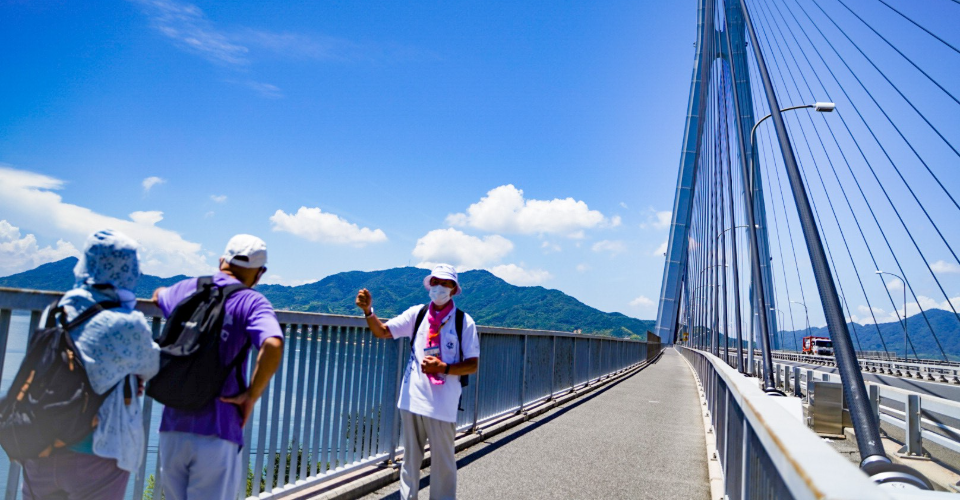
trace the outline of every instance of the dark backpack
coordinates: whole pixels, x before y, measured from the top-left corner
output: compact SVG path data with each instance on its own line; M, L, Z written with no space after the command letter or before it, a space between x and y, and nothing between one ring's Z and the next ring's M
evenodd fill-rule
M460 361L463 361L462 336L465 314L463 311L458 308L455 312L455 323L459 349L460 353ZM410 343L412 352L415 348L415 340L420 326L428 310L429 305L423 305L419 312L418 312L412 337ZM462 387L467 387L469 384L469 375L460 375L460 382Z
M101 405L113 389L99 395L93 390L78 349L69 332L102 311L120 306L119 302L101 302L87 309L71 321L66 322L64 308L55 305L48 308L45 328L37 330L30 341L23 361L6 396L0 403L0 445L11 459L19 461L45 457L58 450L79 443L94 430L98 423L97 415ZM130 391L128 381L124 386Z
M161 348L159 373L147 384L146 394L166 406L184 411L197 411L219 396L228 375L235 371L241 393L245 390L245 381L239 368L250 346L249 337L236 358L225 364L220 355L221 334L225 313L224 305L230 295L247 287L237 284L219 287L214 284L211 276L197 278L197 291L184 299L176 306L167 320L158 342Z

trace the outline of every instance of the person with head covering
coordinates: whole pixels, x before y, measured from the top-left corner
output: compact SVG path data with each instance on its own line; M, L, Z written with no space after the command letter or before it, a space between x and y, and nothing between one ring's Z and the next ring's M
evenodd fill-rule
M400 477L400 497L405 500L418 499L420 473L425 445L429 440L431 451L430 499L456 499L457 471L454 444L458 406L462 390L460 376L476 373L479 365L480 343L475 321L468 315L462 313L462 332L457 332L456 318L459 314L452 298L462 292L455 267L441 263L422 281L430 299L429 305L413 306L394 318L384 323L375 315L371 293L366 289L359 290L355 304L363 310L369 327L374 336L385 339L414 338L411 353L402 381L398 405L402 421L404 456Z
M201 409L193 411L165 407L161 421L159 445L162 489L165 500L235 500L241 484L247 477L247 469L241 462L240 451L243 445L243 427L281 361L283 344L283 334L271 304L262 294L252 289L266 272L267 252L264 241L252 235L240 234L230 240L220 260L219 272L212 276L214 286L223 287L239 283L247 287L230 294L223 305L225 311L220 346L220 359L227 363L239 356L245 356L239 368L240 373L246 373L246 359L245 346L251 345L259 350L248 389L242 390L235 376L227 377L220 394ZM154 299L168 319L176 306L196 291L198 278L191 278L154 292Z
M88 238L74 271L76 282L73 289L67 292L58 303L69 321L99 302L118 302L121 306L102 311L70 332L84 363L93 390L100 394L112 390L99 409L97 426L85 440L44 458L28 460L23 463L24 482L22 490L24 499L74 498L123 499L130 473L139 468L145 443L140 400L125 396L139 393L137 378L144 382L154 376L159 369L159 346L152 340L151 331L143 314L135 310L136 302L134 291L140 276L137 242L117 231L103 230L95 233Z

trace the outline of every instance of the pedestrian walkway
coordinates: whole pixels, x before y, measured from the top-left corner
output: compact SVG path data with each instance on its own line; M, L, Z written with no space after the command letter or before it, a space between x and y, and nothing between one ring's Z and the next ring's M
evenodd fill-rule
M624 381L534 419L507 433L495 436L459 454L458 499L624 499L663 498L708 499L710 495L703 423L695 378L675 349L666 349L658 362ZM398 483L369 494L365 499L398 498ZM419 498L429 499L429 469L424 469Z

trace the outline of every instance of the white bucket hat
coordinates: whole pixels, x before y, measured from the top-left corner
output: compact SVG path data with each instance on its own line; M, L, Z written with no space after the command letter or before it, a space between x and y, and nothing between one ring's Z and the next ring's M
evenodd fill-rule
M455 282L457 286L456 294L459 294L462 290L461 284L459 284L457 271L454 267L448 264L438 264L429 275L424 278L423 283L425 288L429 290L431 288L430 283L430 279L433 277L446 280L451 280Z

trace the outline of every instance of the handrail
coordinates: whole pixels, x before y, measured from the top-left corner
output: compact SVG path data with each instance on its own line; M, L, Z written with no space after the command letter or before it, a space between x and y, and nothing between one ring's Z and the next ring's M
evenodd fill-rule
M409 352L408 340L398 342L373 338L361 317L277 310L277 316L286 337L283 362L249 418L242 458L253 475L247 492L253 498L276 498L379 462L392 461L399 452L399 417L396 405L399 386ZM463 393L457 431L469 432L488 421L519 413L537 402L552 399L635 367L659 354L660 344L593 335L480 326L482 363ZM41 310L59 298L63 293L0 287L0 365L7 359L8 347L18 341L25 345L24 333L37 324ZM141 498L146 490L159 483L156 443L161 406L145 397L143 415L148 437L147 458L133 479L135 487L128 489L128 498ZM159 308L150 301L139 300L136 308L146 315L156 338L162 326ZM20 470L16 462L10 463L5 498L16 499ZM29 311L30 321L21 320L19 333L11 329L12 311Z

